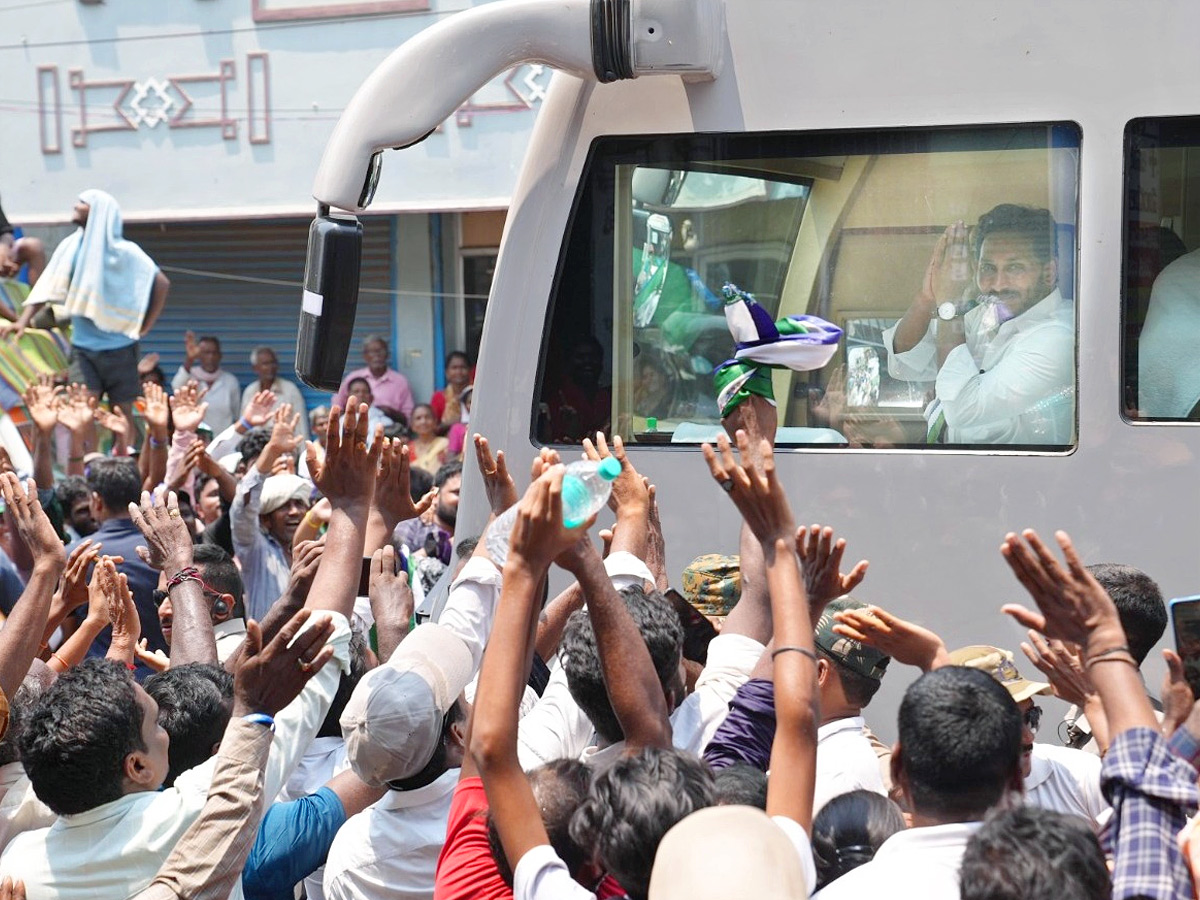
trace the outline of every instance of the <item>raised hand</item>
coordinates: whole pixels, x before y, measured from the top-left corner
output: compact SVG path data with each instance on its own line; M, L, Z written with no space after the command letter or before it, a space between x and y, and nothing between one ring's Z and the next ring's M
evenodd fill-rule
M189 447L184 456L183 467L185 471L197 470L209 476L215 476L220 468L219 463L207 451L206 445L200 440L195 440Z
M58 423L58 414L57 409L59 396L63 393L63 388L55 386L52 375L43 374L26 388L23 398L28 413L38 430L44 434L51 433Z
M329 498L334 507L360 506L367 511L373 495L382 445L382 428L378 429L372 446L367 448L368 416L367 406L359 404L357 398L352 397L348 400L345 416L335 405L330 412L324 460L318 464L316 444L310 442L308 446L307 463L314 482L323 495Z
M391 543L372 553L368 594L372 615L376 622L381 660L386 661L410 629L414 610L414 599L405 570L396 571L396 555Z
M334 630L332 619L327 615L317 615L311 627L301 633L301 629L312 613L306 609L296 613L264 648L262 641L262 632L257 622L250 619L235 675L233 716L243 716L250 713L264 713L273 717L293 701L307 682L333 657L333 647L326 645Z
M117 571L112 557L102 556L95 565L89 587L89 605L92 601L92 593L99 594L95 602L102 602L106 605L112 630L109 658L130 662L134 657L136 645L141 635L140 619L124 574Z
M255 394L243 413L243 417L253 428L262 426L267 422L276 406L277 400L275 393L269 390L261 390Z
M149 668L156 672L166 671L170 666L170 659L162 650L149 650L148 645L148 639L144 637L139 640L134 649L136 659Z
M97 560L103 544L97 543L93 544L92 539L88 538L80 542L70 553L59 586L59 593L66 611L70 612L89 602L88 583L88 570ZM107 607L105 606L101 617L107 625ZM117 562L124 562L123 558L116 557Z
M949 663L947 650L941 638L930 630L892 615L878 606L871 605L865 608L842 610L834 614L833 632L873 647L903 664L915 666L925 672Z
M1182 659L1174 650L1164 649L1163 656L1168 668L1163 680L1161 694L1163 709L1163 720L1161 724L1161 733L1168 738L1185 722L1192 713L1195 702L1193 692L1186 678Z
M292 404L284 403L277 408L273 415L272 429L269 442L283 454L289 454L293 452L301 441L297 428L300 418L300 412L293 412Z
M923 293L929 298L937 302L961 300L972 281L973 276L967 226L960 220L948 226L936 244L926 271Z
M637 472L627 458L622 440L619 435L615 436L611 453L603 432L597 431L595 443L586 438L582 441L585 455L589 460L598 461L611 455L616 457L622 464L621 474L612 482L612 489L607 503L614 512L625 510L635 511L644 514L649 505L648 484Z
M419 517L431 508L437 496L437 489L433 488L414 504L412 499L410 485L410 473L411 461L407 445L400 439L381 439L380 458L380 467L375 486L375 505L387 524L393 528L400 522Z
M200 354L199 344L193 331L187 330L184 335L185 341L185 351L186 367L190 367L195 364Z
M96 399L84 384L72 383L64 392L58 395L56 410L58 423L76 433L86 430L93 422L93 412L96 406Z
M735 460L728 438L723 434L718 436L716 452L708 443L702 444L702 451L714 479L728 494L754 535L763 545L765 551L773 552L773 543L781 538L791 543L795 527L789 503L776 474L772 447L766 440L761 441L758 449L759 465L754 461L749 439L745 431L739 430L736 435L741 464Z
M1022 651L1038 670L1044 674L1054 690L1054 694L1065 701L1082 708L1095 693L1095 689L1087 673L1078 646L1070 646L1058 640L1049 641L1037 631L1029 630L1028 641L1021 644Z
M124 412L118 406L110 410L97 406L94 412L94 419L98 424L112 432L114 447L125 447L128 442L128 437L131 430L130 423Z
M857 563L847 575L839 571L847 542L842 538L834 539L834 532L831 527L814 524L807 528L801 527L796 534L796 549L800 559L810 606L815 612L815 617L819 619L820 612L830 601L849 593L862 583L868 567L868 561L864 560Z
M208 408L208 403L201 400L204 394L196 380L189 380L170 399L170 405L176 430L194 433L203 421Z
M286 594L297 599L302 603L307 596L317 572L326 543L322 539L302 542L293 548L293 557Z
M180 513L177 496L174 491L168 492L165 499L154 499L149 492L142 491L140 507L133 503L129 504L130 518L147 540L147 547L138 546L137 551L142 560L153 568L173 574L192 565L194 556L194 547L191 534Z
M0 473L0 493L6 505L8 519L16 528L21 539L27 546L35 566L52 567L61 571L66 565L66 553L62 542L40 504L36 486L32 478L23 485L13 472Z
M576 528L568 528L564 525L562 509L562 481L565 468L554 465L531 484L517 507L518 512L512 530L508 560L521 559L535 572L543 571L553 561L571 550L592 525L594 519Z
M1104 589L1084 566L1067 534L1061 530L1055 534L1068 565L1062 566L1034 530L1025 530L1020 537L1012 533L1006 536L1001 552L1014 574L1039 608L1037 613L1017 604L1005 605L1002 610L1026 627L1037 631L1049 638L1079 645L1087 649L1090 641L1100 636L1112 647L1126 644L1115 605Z
M488 440L477 432L473 436L477 464L483 477L485 490L492 513L497 516L518 502L518 496L515 484L508 471L504 451L497 451L493 459Z
M666 565L666 547L656 497L656 486L648 483L649 507L647 520L648 532L646 564L655 577L656 588L663 594L670 588ZM611 544L612 536L610 532L608 540Z
M137 371L140 376L151 374L160 361L160 355L156 352L151 352L142 356L137 365Z
M162 387L153 382L145 382L143 386L143 396L141 400L143 408L143 414L149 428L159 435L166 436L169 411L169 406L166 393Z

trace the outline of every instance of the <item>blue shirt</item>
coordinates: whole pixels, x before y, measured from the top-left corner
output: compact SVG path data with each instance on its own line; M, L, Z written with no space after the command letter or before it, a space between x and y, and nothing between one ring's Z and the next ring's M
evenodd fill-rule
M295 885L324 864L334 837L346 820L344 807L334 791L326 786L314 793L290 802L272 804L263 816L254 845L243 870L242 884L245 900L293 900Z
M6 616L10 615L13 609L24 590L25 585L14 564L5 552L0 548L0 611Z
M71 319L72 326L71 339L72 345L93 352L98 352L125 348L137 342L124 334L102 330L90 319L80 316L76 316Z
M149 649L167 651L167 646L160 627L157 610L153 600L153 592L158 586L159 572L142 561L136 551L137 546L146 546L146 540L132 520L126 517L105 520L91 537L94 543L103 543L101 552L106 555L123 557L125 561L117 566L117 571L126 575L140 620L142 637L146 638ZM106 655L111 643L111 625L100 633L88 651L90 657L102 657ZM154 671L138 662L135 676L139 682ZM81 619L86 615L86 607L75 612L76 618ZM67 552L75 547L73 543Z

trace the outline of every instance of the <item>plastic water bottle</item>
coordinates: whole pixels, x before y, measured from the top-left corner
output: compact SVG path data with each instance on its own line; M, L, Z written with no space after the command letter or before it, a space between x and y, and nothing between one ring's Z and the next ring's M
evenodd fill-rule
M606 504L611 492L612 483L622 471L621 461L611 456L598 462L590 460L577 461L566 466L562 484L562 508L564 524L569 528L578 527L586 522ZM486 548L497 566L502 566L507 557L512 529L517 515L515 504L495 519L489 527L485 539Z

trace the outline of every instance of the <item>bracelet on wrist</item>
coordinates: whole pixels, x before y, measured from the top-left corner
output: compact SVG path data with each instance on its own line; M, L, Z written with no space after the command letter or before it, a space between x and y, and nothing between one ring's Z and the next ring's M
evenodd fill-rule
M164 439L158 439L152 434L148 434L148 441L151 448L157 449L163 447L168 442Z
M268 728L271 732L275 732L275 721L273 717L265 713L256 712L248 714L241 718L246 721L262 725Z
M1140 668L1137 663L1130 654L1116 656L1115 652L1111 655L1107 655L1097 658L1091 658L1085 664L1084 668L1089 671L1095 665L1110 662L1116 662L1125 663L1136 669Z
M242 416L238 422L236 426L247 431L252 430L253 426L245 416Z
M797 646L783 646L777 648L772 651L771 656L772 660L782 653L791 652L795 652L807 657L815 663L817 662L816 654L811 650Z
M1124 653L1132 656L1130 649L1128 645L1118 645L1098 652L1086 654L1088 661L1095 660L1115 654Z
M181 569L167 581L166 590L169 591L173 588L178 586L186 581L194 581L203 584L199 571L193 566L188 566Z

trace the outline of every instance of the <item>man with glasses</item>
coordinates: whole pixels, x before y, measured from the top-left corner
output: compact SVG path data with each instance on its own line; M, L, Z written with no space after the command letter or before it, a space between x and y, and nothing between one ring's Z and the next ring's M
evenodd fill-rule
M1013 653L995 646L973 645L954 651L949 655L950 664L982 670L1006 688L1022 713L1022 749L1021 762L1026 804L1085 818L1098 830L1111 813L1111 809L1103 797L1100 787L1101 759L1094 755L1054 744L1035 742L1044 710L1033 702L1036 696L1053 693L1049 683L1029 681L1021 676L1015 665Z
M211 604L210 611L215 636L218 660L223 664L235 653L242 643L246 632L243 583L234 560L218 546L201 544L194 549L193 563L198 570L205 599ZM160 572L159 587L153 593L154 602L158 608L158 619L167 647L171 644L173 617L173 610L170 598L166 590L167 574Z

